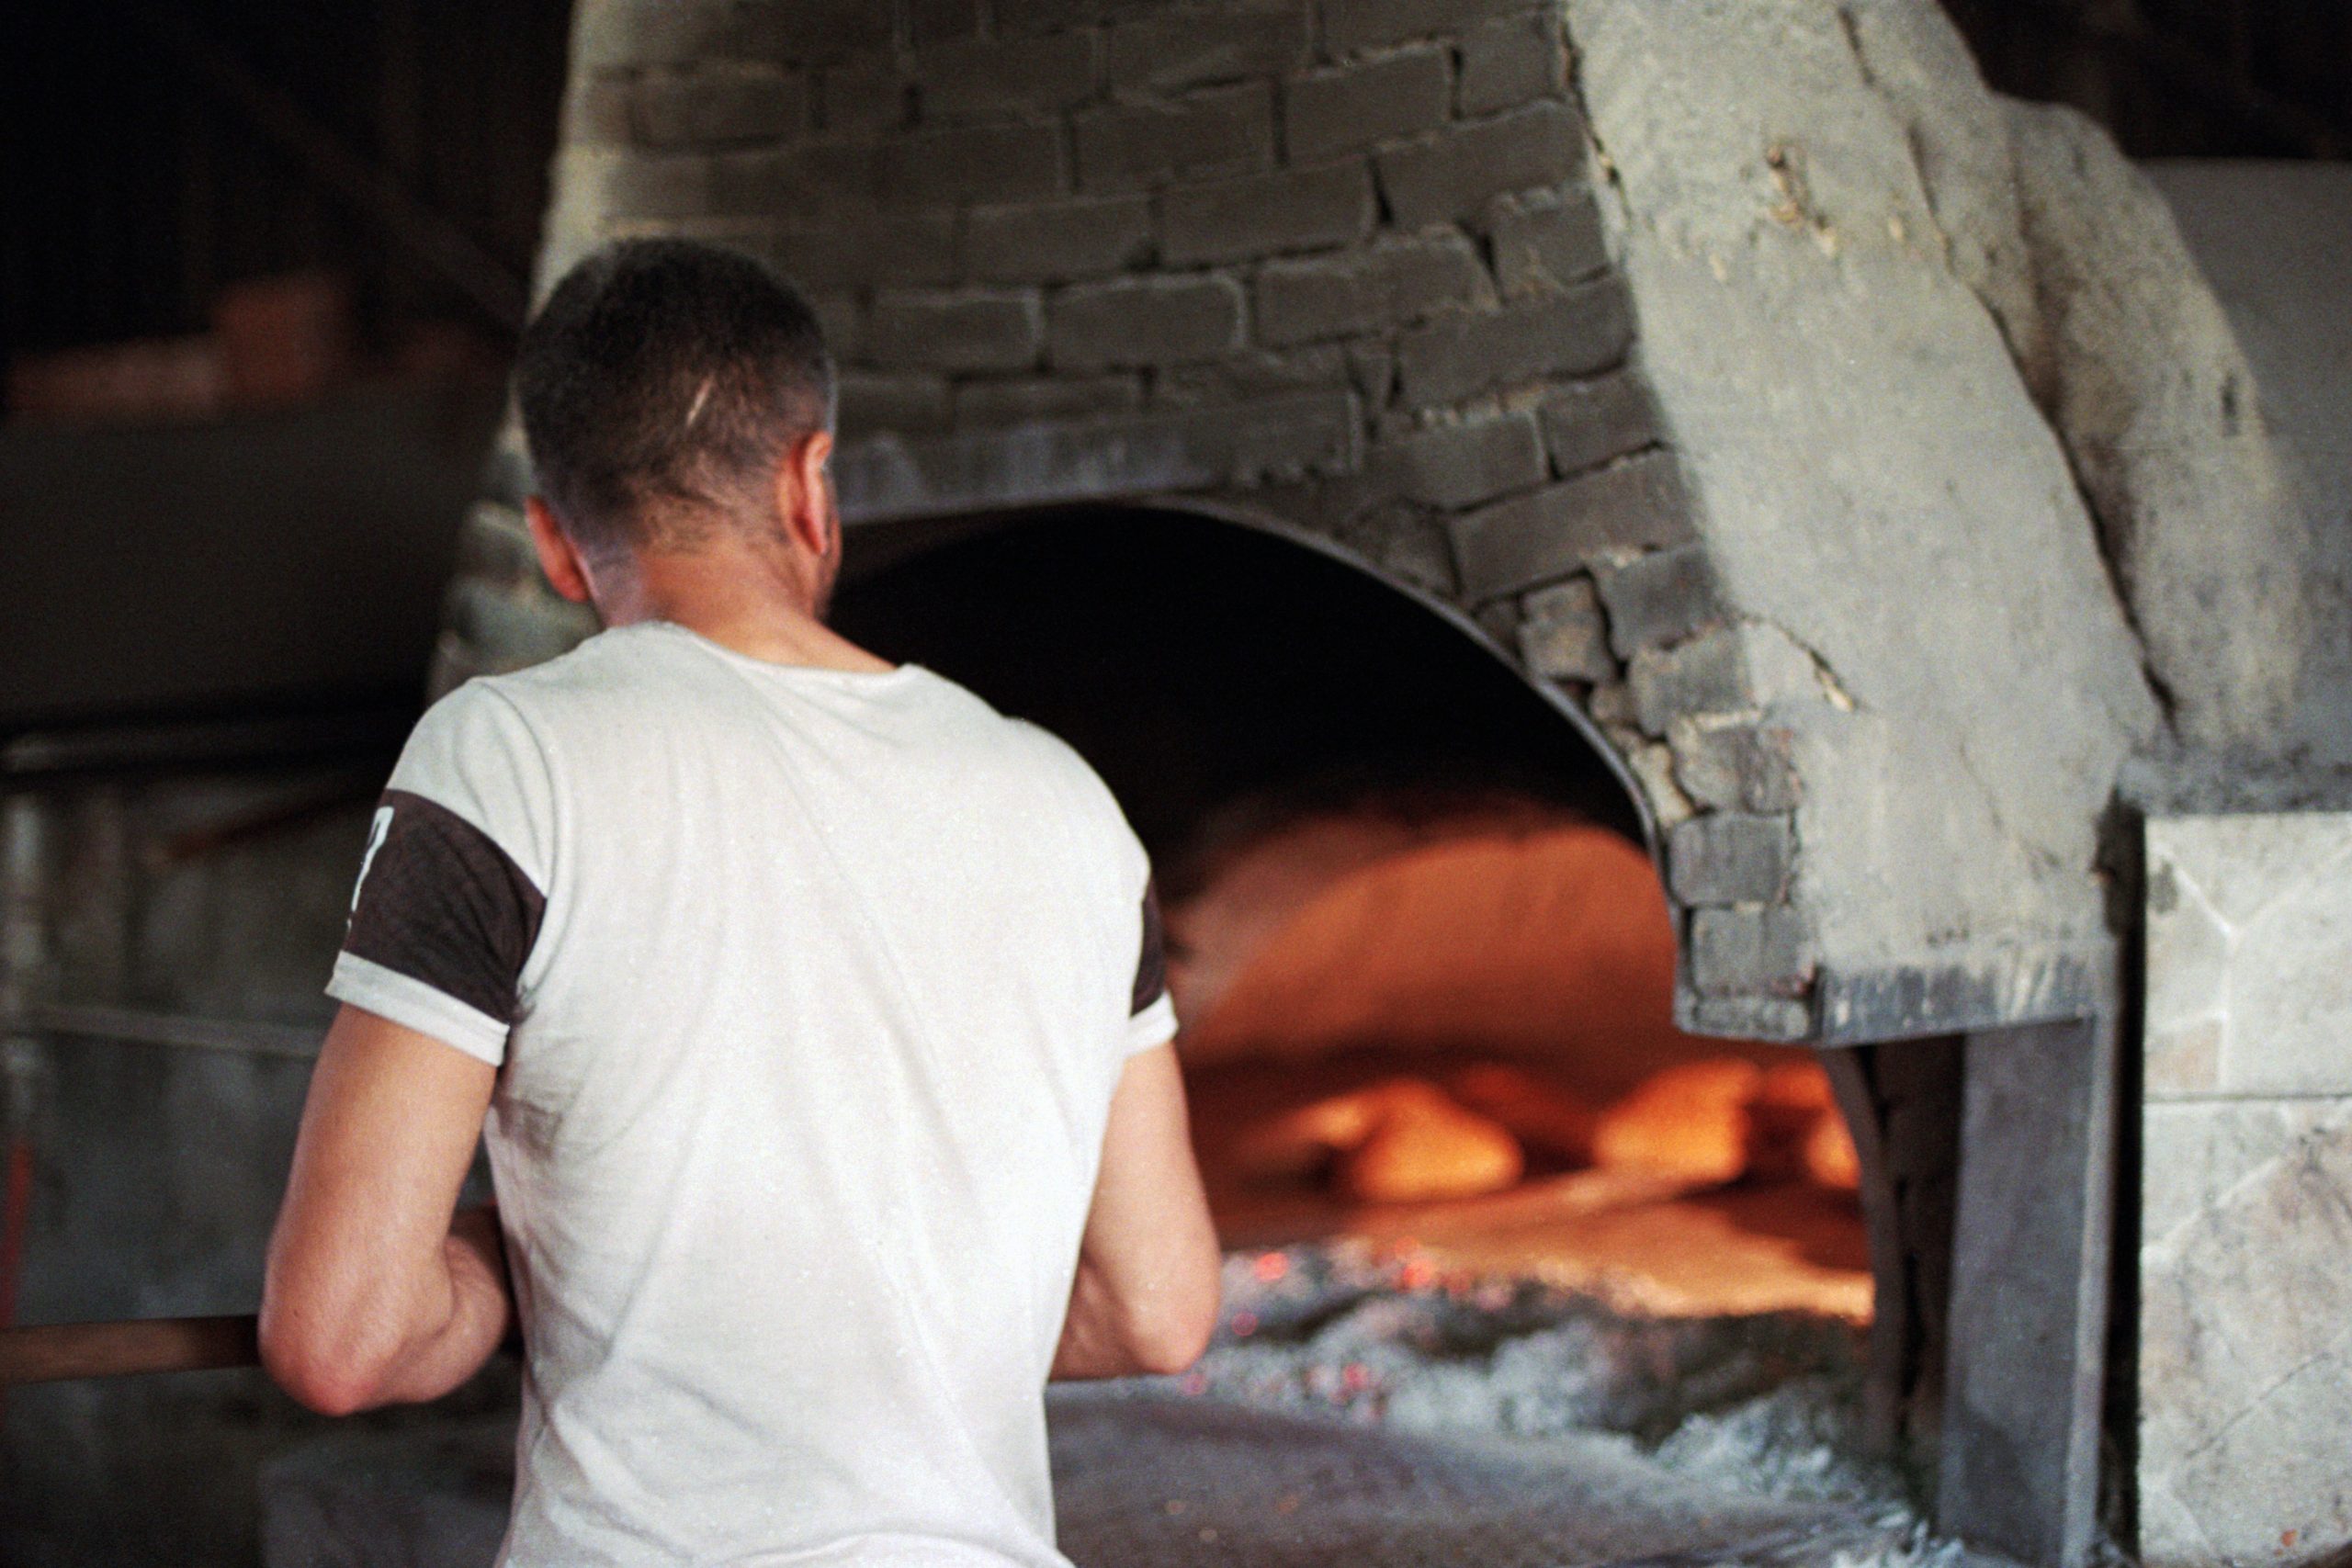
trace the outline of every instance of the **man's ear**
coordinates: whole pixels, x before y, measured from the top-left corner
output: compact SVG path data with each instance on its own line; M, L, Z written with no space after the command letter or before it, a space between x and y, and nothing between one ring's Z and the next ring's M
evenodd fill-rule
M833 548L835 503L828 465L834 443L831 433L820 430L803 438L789 452L777 475L778 504L790 541L820 560Z
M575 603L589 603L592 592L588 574L578 549L563 533L543 498L534 495L526 499L525 511L540 565L550 585L564 598Z

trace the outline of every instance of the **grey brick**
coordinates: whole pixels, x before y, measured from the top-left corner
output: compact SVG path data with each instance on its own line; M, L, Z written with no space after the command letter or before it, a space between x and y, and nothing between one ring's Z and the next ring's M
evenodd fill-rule
M1675 829L1668 840L1668 886L1676 897L1687 905L1778 904L1785 898L1793 867L1796 842L1787 817L1721 811L1699 817Z
M1464 116L1482 115L1562 92L1566 84L1566 57L1556 8L1530 15L1500 18L1476 27L1462 34L1459 109Z
M1216 361L1167 368L1156 376L1153 395L1155 405L1193 407L1222 406L1308 391L1345 391L1354 383L1350 355L1336 345L1321 344L1286 352L1245 351Z
M828 131L866 133L899 130L908 122L910 85L898 71L894 62L886 57L868 56L829 66L819 75L818 117Z
M1548 486L1461 514L1450 523L1465 594L1474 602L1559 580L1611 548L1681 544L1690 537L1687 503L1672 461L1643 458Z
M776 214L801 211L828 213L839 221L843 215L870 213L876 175L871 150L857 144L809 141L780 149L720 152L710 157L715 204L721 212L771 219Z
M1731 628L1719 628L1667 649L1645 649L1630 660L1629 680L1638 725L1649 735L1663 736L1676 716L1736 713L1751 705L1752 691L1742 641Z
M1040 420L1087 418L1136 411L1143 404L1140 378L1131 373L1091 376L1031 377L967 380L956 387L956 416L959 423L980 426L1000 426Z
M1613 641L1621 656L1630 659L1641 647L1676 642L1724 618L1710 560L1702 547L1693 544L1676 548L1654 551L1620 566L1602 565L1595 570L1600 592L1609 610Z
M1547 478L1533 414L1521 412L1428 428L1374 448L1370 463L1381 475L1392 477L1399 492L1422 504L1453 512L1535 486Z
M568 145L615 147L629 146L638 140L635 111L636 84L628 76L588 71L577 76L568 90L562 111L562 137Z
M1813 1034L1812 1010L1804 999L1775 996L1738 997L1687 994L1678 995L1676 1022L1686 1032L1710 1037L1785 1042L1802 1042Z
M734 0L740 18L737 45L743 57L776 61L808 61L855 52L889 50L895 43L896 6L873 0Z
M907 434L935 432L949 425L949 385L944 376L892 374L850 371L839 378L838 425L845 441L882 431Z
M1811 984L1815 968L1803 917L1786 907L1764 909L1702 908L1690 916L1690 974L1694 986L1700 992L1800 996Z
M1325 258L1270 263L1261 270L1254 286L1258 338L1272 346L1372 332L1419 321L1442 307L1491 304L1492 288L1473 246L1458 232L1396 240Z
M809 96L807 77L763 65L715 64L689 72L663 72L647 75L637 87L637 125L641 140L654 146L694 146L778 139L804 130L809 119Z
M1380 183L1392 217L1400 228L1413 228L1469 218L1499 193L1562 184L1575 171L1581 124L1576 113L1563 102L1539 102L1487 119L1459 124L1413 141L1383 150L1375 156Z
M848 291L814 292L808 296L825 343L836 360L847 364L862 361L865 351L866 310L861 296Z
M952 292L881 292L875 299L868 325L868 354L879 367L933 368L948 371L1020 369L1035 363L1044 338L1039 299L1034 291L963 290Z
M882 146L876 157L877 188L885 200L899 207L1019 203L1040 200L1059 193L1062 187L1062 138L1057 126L1048 122L1012 122L962 127L912 135Z
M915 71L925 118L1002 110L1067 109L1093 96L1099 74L1099 39L1092 31L1076 31L1029 38L969 39L933 47L916 55Z
M1183 11L1142 16L1113 26L1108 34L1107 74L1116 87L1148 87L1165 91L1205 84L1280 74L1300 62L1308 46L1305 7L1286 6L1255 10Z
M1744 719L1712 722L1688 714L1671 718L1667 734L1673 753L1676 779L1692 798L1710 808L1778 814L1795 810L1801 794L1792 761L1792 735L1783 727L1758 725Z
M1484 218L1493 243L1497 276L1507 297L1517 298L1558 291L1606 267L1609 258L1599 208L1589 191L1577 188L1566 192L1547 191L1499 197L1489 206Z
M1544 434L1555 471L1566 476L1660 443L1663 436L1657 411L1645 384L1628 369L1590 380L1559 386L1547 394L1543 406Z
M1199 177L1270 167L1274 152L1272 87L1261 82L1204 90L1170 103L1121 105L1080 114L1073 119L1079 184L1087 190L1124 190L1164 184L1175 177Z
M1549 680L1599 683L1613 680L1618 671L1610 653L1602 618L1589 581L1573 579L1527 596L1521 603L1525 617L1518 631L1518 648L1530 672Z
M1324 6L1326 44L1335 55L1391 45L1434 35L1454 35L1479 20L1530 10L1527 0L1343 0Z
M1148 258L1154 234L1148 198L1139 196L1077 199L1023 207L974 209L967 217L965 263L968 275L984 281L1047 282L1086 277L1121 271Z
M1240 344L1243 304L1239 284L1222 275L1140 276L1070 288L1057 294L1050 307L1048 338L1051 363L1057 368L1085 371L1122 367L1162 366L1212 359L1234 351Z
M1375 214L1368 172L1361 162L1346 163L1285 170L1169 190L1162 197L1161 258L1172 265L1218 262L1355 243L1369 233Z
M1556 375L1588 375L1618 363L1633 337L1630 306L1621 283L1605 277L1562 294L1513 305L1494 313L1450 313L1404 335L1398 346L1402 398L1408 406L1421 408L1459 401L1483 392L1522 385Z
M777 268L806 288L945 284L956 280L955 220L948 213L898 214L844 211L831 220L819 224L781 226L769 232L761 249Z
M1431 130L1447 120L1453 87L1451 61L1445 50L1426 46L1367 62L1295 77L1284 92L1285 150L1289 158L1306 160L1365 149L1379 142Z

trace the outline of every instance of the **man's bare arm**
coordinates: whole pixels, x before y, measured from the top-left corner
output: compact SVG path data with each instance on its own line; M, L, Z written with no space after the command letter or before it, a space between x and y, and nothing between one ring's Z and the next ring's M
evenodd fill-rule
M481 1367L507 1332L513 1314L494 1210L453 1213L496 1077L493 1067L431 1037L345 1005L327 1034L311 1083L286 1196L271 1239L260 1322L262 1357L276 1381L303 1404L329 1415L433 1399L457 1387Z
M1190 1139L1182 1084L1173 1046L1161 1046L1129 1058L1113 1099L1101 1168L1084 1234L1069 1308L1052 1370L1055 1379L1074 1379L1181 1371L1197 1359L1213 1332L1218 1311L1220 1255Z

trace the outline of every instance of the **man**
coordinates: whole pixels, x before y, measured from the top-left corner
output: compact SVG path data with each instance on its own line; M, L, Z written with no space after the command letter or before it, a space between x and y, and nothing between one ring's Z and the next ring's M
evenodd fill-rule
M506 1563L1057 1564L1041 1399L1046 1379L1182 1370L1198 1355L1216 1313L1217 1254L1189 1146L1144 854L1102 784L1066 747L922 668L889 665L823 626L842 538L829 471L831 368L806 302L752 260L680 242L609 246L566 276L524 336L516 388L540 488L528 519L549 582L598 608L608 629L556 661L460 687L424 716L378 810L331 992L344 1003L320 1056L270 1256L261 1326L266 1362L296 1398L330 1414L439 1396L473 1374L518 1318L528 1367ZM479 1131L486 1134L498 1206L451 1215Z

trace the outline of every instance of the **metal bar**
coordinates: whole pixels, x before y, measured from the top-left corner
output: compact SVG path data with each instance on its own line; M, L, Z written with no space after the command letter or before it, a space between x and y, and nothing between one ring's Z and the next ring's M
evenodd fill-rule
M46 1325L0 1329L0 1387L65 1380L256 1366L260 1364L255 1314Z

